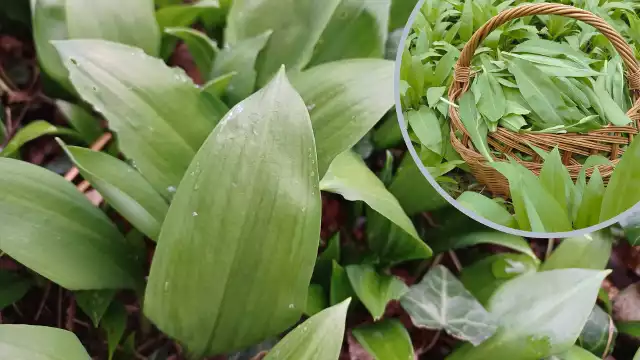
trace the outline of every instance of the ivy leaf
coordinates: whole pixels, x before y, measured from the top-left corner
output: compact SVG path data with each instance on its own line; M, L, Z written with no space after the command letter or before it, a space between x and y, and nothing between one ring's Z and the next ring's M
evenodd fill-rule
M363 303L375 320L380 319L383 315L389 301L400 299L408 290L407 286L398 278L392 275L380 274L371 265L348 265L345 269L350 282L353 289L362 303Z
M409 292L401 298L401 304L410 316L415 326L433 329L443 329L451 335L461 340L468 341L477 346L493 335L496 330L496 323L480 303L466 290L461 282L442 265L438 265L427 274L420 283L411 287Z
M145 314L165 333L183 342L194 356L224 353L240 349L280 333L297 321L305 308L308 289L317 253L320 226L321 204L313 132L305 105L288 81L283 68L270 84L234 107L213 131L190 165L165 218L152 265L144 303ZM238 271L248 263L255 264L250 271Z
M407 330L401 322L396 319L387 319L376 323L358 327L352 330L353 335L357 340L366 350L371 355L376 359L395 360L405 360L414 359L414 352L410 336Z

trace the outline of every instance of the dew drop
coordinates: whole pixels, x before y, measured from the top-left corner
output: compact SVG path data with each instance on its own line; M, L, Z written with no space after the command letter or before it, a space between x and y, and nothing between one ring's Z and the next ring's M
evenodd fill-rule
M96 86L92 86L92 90L95 92L98 92L98 88Z
M175 193L176 191L176 187L174 186L169 186L167 189L167 191L171 193Z
M296 306L292 303L293 304L289 304L288 308L290 309L294 309L295 307Z
M198 215L198 213L194 211L193 213L192 211L192 216L195 217L199 216Z
M168 291L170 283L169 285L169 282L165 282L164 285L164 290L167 291Z
M316 104L311 104L307 106L308 111L312 111L316 106Z

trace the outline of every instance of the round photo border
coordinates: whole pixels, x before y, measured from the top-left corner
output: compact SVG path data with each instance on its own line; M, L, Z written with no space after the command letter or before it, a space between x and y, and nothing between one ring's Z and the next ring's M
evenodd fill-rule
M400 74L402 59L406 41L412 26L419 11L426 0L418 0L403 30L396 56L394 74L394 89L395 105L398 121L403 139L413 160L422 174L440 195L450 204L465 215L482 224L495 230L514 235L531 238L561 238L578 237L607 228L627 218L634 213L640 212L640 202L624 212L606 221L590 227L578 230L567 232L545 233L518 230L502 225L493 222L462 206L438 184L436 180L429 172L424 165L413 145L408 132L408 127L404 117L400 96Z

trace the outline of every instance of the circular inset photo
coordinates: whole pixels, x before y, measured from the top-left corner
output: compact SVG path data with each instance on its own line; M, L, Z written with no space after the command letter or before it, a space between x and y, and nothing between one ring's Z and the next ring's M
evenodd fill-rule
M477 1L430 0L418 2L405 29L398 54L396 74L396 103L401 129L411 155L429 182L459 210L488 226L509 233L531 237L566 237L595 231L613 224L629 213L640 200L640 142L637 138L640 120L640 27L633 8L612 10L605 7L551 3L504 2L496 7L484 7Z

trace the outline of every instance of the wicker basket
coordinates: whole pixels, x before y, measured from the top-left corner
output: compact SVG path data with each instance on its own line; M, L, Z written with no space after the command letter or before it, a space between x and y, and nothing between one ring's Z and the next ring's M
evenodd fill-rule
M455 102L469 89L473 74L471 70L471 60L476 50L484 39L494 30L509 21L522 17L534 15L560 15L583 21L595 27L607 37L621 56L626 67L629 87L633 97L634 104L627 114L633 121L631 126L619 127L609 126L588 133L548 134L515 133L499 127L497 131L488 135L488 143L492 149L517 160L538 175L542 167L542 160L527 144L531 144L547 150L557 146L560 150L563 162L567 167L572 178L576 180L582 166L574 157L577 155L587 156L598 153L607 153L613 165L601 165L599 169L605 182L609 179L623 151L620 146L629 144L640 127L640 66L634 56L633 50L617 32L601 18L587 11L566 5L542 3L522 5L505 11L493 18L475 33L463 49L455 69L454 80L448 95L451 102ZM508 181L490 165L486 158L476 151L472 144L468 133L460 120L457 108L451 106L449 110L451 120L451 141L453 146L470 168L477 181L487 187L494 195L509 196L509 188ZM514 150L531 155L533 162L524 161L513 155ZM461 140L456 136L456 132L462 132L463 136ZM508 161L505 156L494 161ZM593 170L589 170L586 175L590 176Z

